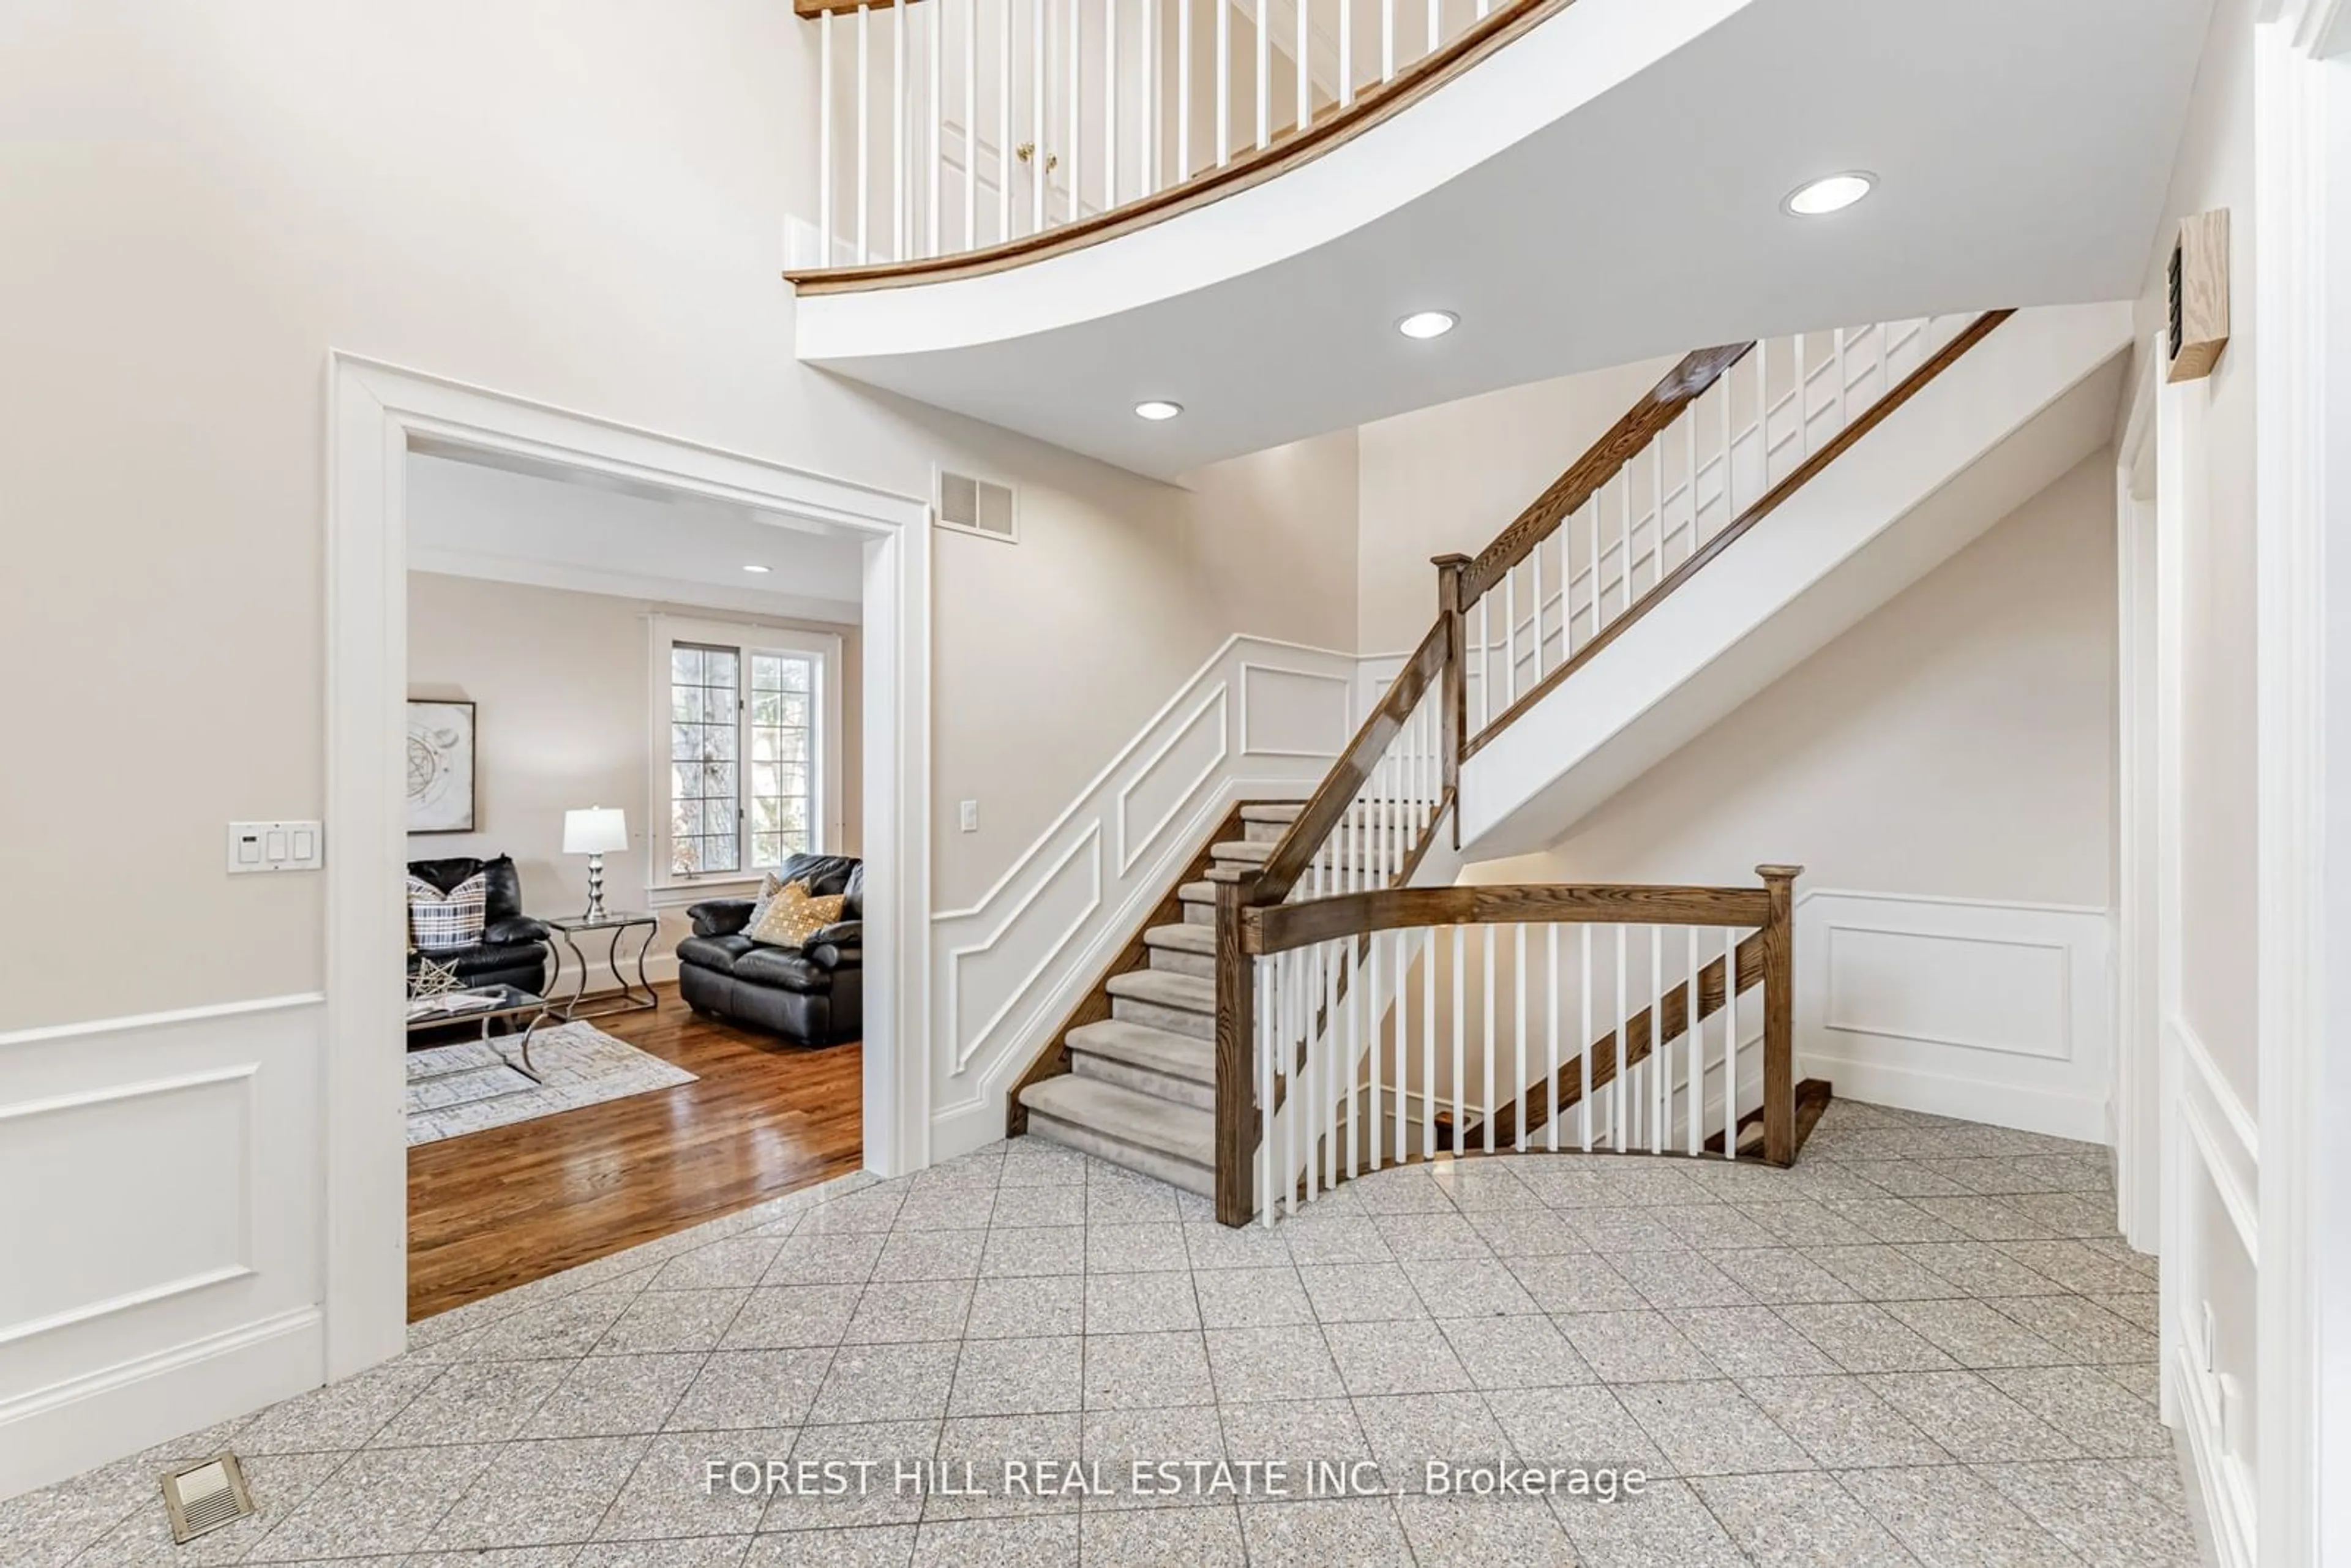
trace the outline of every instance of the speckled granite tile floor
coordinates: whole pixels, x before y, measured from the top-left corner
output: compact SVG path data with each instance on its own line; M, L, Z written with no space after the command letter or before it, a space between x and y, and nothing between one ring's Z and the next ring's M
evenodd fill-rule
M1036 1139L998 1145L900 1181L851 1176L414 1325L407 1355L367 1374L0 1506L0 1563L10 1568L143 1568L161 1563L371 1564L382 1568L774 1568L790 1564L2192 1564L2198 1554L2172 1447L2153 1406L2155 1266L2114 1236L2108 1157L2094 1146L1838 1102L1793 1169L1562 1155L1409 1167L1364 1178L1278 1227L1224 1230L1199 1199ZM1435 1496L1424 1482L1429 1458L1640 1467L1652 1479L1640 1498ZM162 1469L228 1445L246 1457L258 1516L177 1549L155 1492ZM871 1489L833 1496L704 1488L715 1460L872 1465ZM1132 1459L1293 1467L1247 1494L1127 1486ZM1085 1459L1111 1482L1100 1496L1006 1491L1005 1462ZM895 1467L920 1458L956 1479L967 1461L984 1496L898 1489ZM1311 1462L1342 1465L1377 1495L1302 1496Z

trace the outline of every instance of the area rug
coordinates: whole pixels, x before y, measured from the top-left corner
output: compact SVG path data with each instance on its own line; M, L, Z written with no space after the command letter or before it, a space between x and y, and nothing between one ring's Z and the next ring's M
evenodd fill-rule
M543 1025L530 1038L531 1062L544 1082L535 1083L513 1064L519 1060L519 1033L415 1051L406 1056L406 1140L410 1147L696 1081L696 1074L631 1046L585 1022Z

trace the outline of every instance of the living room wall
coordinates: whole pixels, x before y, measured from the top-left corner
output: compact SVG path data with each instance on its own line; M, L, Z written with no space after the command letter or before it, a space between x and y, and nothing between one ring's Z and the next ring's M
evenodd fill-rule
M646 620L654 613L824 632L842 638L842 779L847 831L841 852L860 853L862 788L862 652L860 628L423 572L409 573L409 690L411 697L473 701L476 706L476 831L410 835L410 858L514 856L528 914L574 913L587 904L586 860L561 852L564 810L589 805L620 805L627 813L632 847L605 857L606 904L612 909L645 908L648 865L644 846L651 820ZM684 911L664 910L648 967L657 979L674 976L675 942L691 931ZM582 943L592 961L606 943Z

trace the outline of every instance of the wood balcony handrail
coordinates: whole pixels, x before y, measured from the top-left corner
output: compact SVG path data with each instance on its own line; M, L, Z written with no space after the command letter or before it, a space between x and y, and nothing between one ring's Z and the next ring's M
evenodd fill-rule
M1465 761L1545 697L1755 526L2015 313L2004 308L1981 314L1886 393L1855 416L1777 484L1576 650L1572 656L1520 695L1465 744L1462 755ZM1499 570L1485 588L1500 579Z
M1363 87L1351 105L1333 109L1288 138L1237 153L1228 161L1129 203L1051 228L987 246L932 256L849 267L789 269L782 275L803 297L898 287L979 277L1076 251L1162 222L1245 190L1320 158L1405 110L1574 4L1574 0L1509 0L1433 51L1398 70L1391 80ZM852 13L862 7L857 0L794 0L802 16Z
M1447 625L1441 620L1426 636L1301 810L1246 890L1246 902L1254 904L1276 903L1287 897L1387 751L1390 743L1446 666L1449 644Z
M1461 571L1458 609L1465 612L1646 448L1674 420L1755 346L1751 341L1700 350L1687 355Z
M1595 884L1510 884L1438 887L1394 887L1301 902L1246 907L1241 914L1240 950L1253 956L1270 955L1332 939L1408 927L1530 924L1638 924L1761 928L1771 920L1771 905L1768 888Z

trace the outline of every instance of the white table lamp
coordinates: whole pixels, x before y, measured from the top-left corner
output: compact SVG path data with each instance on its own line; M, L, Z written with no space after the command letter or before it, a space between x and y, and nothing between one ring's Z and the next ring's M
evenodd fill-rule
M630 843L622 809L593 807L566 810L563 848L566 854L586 854L589 858L589 900L585 918L598 922L605 917L602 893L602 854L624 851Z

